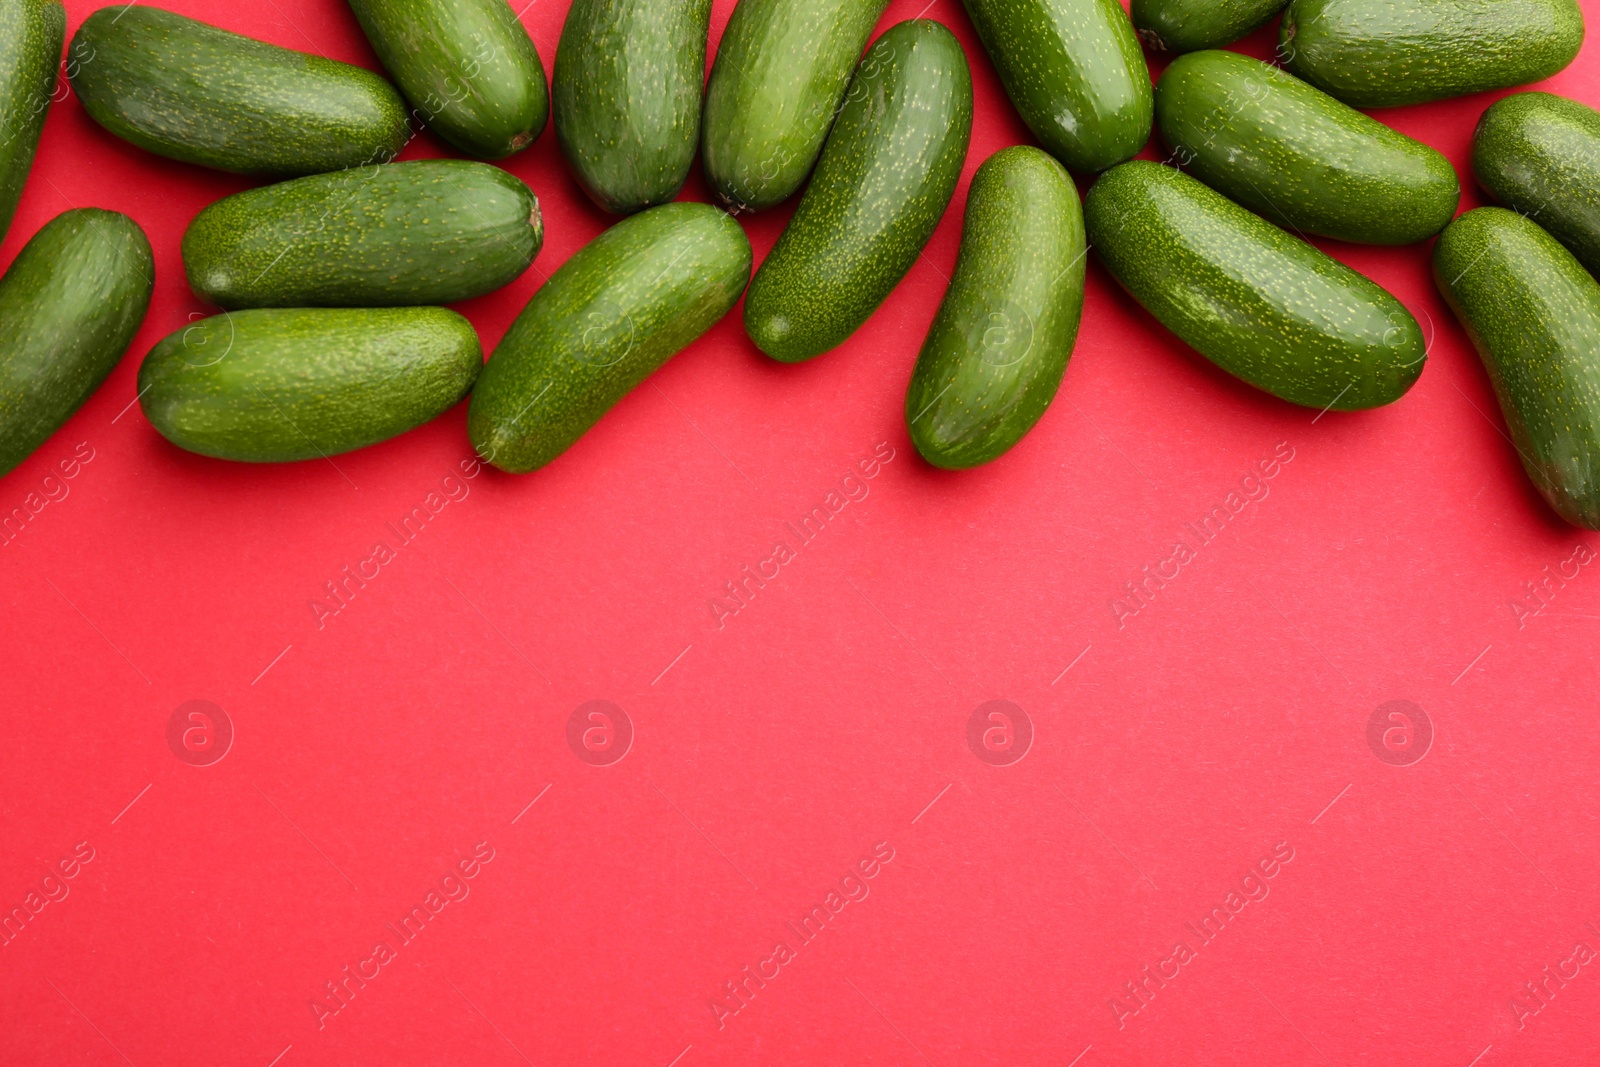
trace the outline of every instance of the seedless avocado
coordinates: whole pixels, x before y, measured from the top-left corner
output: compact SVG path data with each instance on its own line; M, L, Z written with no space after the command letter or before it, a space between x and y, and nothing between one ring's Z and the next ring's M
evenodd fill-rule
M740 225L710 205L684 202L655 207L616 224L566 261L534 295L497 345L474 390L467 425L477 454L501 470L520 474L542 467L565 451L638 384L722 319L738 300L750 276L753 253Z
M482 351L472 326L459 313L436 307L365 309L258 309L226 313L194 322L163 339L146 356L138 376L140 403L147 418L173 445L203 455L246 462L283 462L331 456L386 440L428 422L455 405L468 393L482 364Z
M1440 237L1434 252L1434 274L1438 287L1473 341L1500 402L1512 440L1532 481L1554 510L1572 524L1600 530L1600 287L1565 248L1537 225L1513 211L1492 207L1469 211L1450 225Z
M625 214L672 201L686 182L698 146L711 0L572 0L557 50L552 87L555 125L560 146L579 183L597 204L612 213Z
M1427 354L1422 332L1406 308L1377 284L1173 168L1146 161L1132 161L1102 175L1085 198L1085 220L1089 241L1116 280L1166 327L1221 368L1274 395L1308 407L1349 411L1395 402L1419 378Z
M1438 233L1453 217L1461 195L1455 170L1441 153L1370 118L1274 66L1231 51L1200 51L1180 57L1167 67L1156 88L1157 125L1173 159L1212 188L1279 225L1299 232L1387 246L1417 242Z
M889 0L742 0L728 20L707 87L702 132L704 170L714 192L732 212L761 211L784 201L799 189L813 168L871 31Z
M348 0L351 7L380 60L430 128L461 151L482 159L501 159L525 148L537 138L548 120L549 100L544 69L532 40L506 0Z
M1145 146L1151 131L1153 107L1150 77L1133 25L1118 0L962 0L1016 110L1044 147L1075 172L1096 173L1132 157Z
M1285 6L1285 0L1132 0L1130 12L1132 20L1146 46L1157 52L1188 52L1221 47L1243 38L1262 25Z
M945 212L964 163L973 120L971 74L959 42L940 23L920 19L899 23L878 38L858 68L812 179L791 220L752 282L743 317L749 337L768 355L782 362L800 362L839 346L868 319L912 267Z
M223 307L428 305L451 303L491 292L517 278L531 263L542 245L543 229L537 198L520 179L490 164L459 160L426 160L365 167L296 179L235 194L206 207L189 225L181 241L185 269L196 296Z
M59 0L0 0L0 239L9 228L31 166L54 91L65 30L65 11Z
M1061 164L1038 148L1019 146L1000 151L980 166L970 186L960 252L953 277L922 348L906 395L905 414L911 439L923 457L936 466L959 470L988 462L1007 452L1038 422L1056 394L1076 340L1084 299L1086 251L1082 213L1075 185Z
M1479 183L1502 205L1531 218L1566 246L1592 274L1600 270L1600 112L1572 100L1539 91L1507 96L1484 111L1472 140L1472 166Z
M118 5L91 13L75 34L67 57L71 86L92 118L115 135L156 154L225 171L251 175L294 176L386 161L400 151L410 135L404 101L385 79L365 69L261 42L161 9L138 4Z
M1291 0L1280 25L1280 54L1291 72L1357 108L1377 108L1414 104L1538 81L1565 68L1576 57L1584 37L1584 19L1577 0Z
M39 230L26 244L0 280L0 476L8 472L30 455L76 412L119 362L146 315L153 289L154 269L150 244L140 227L125 214L85 207L61 213Z

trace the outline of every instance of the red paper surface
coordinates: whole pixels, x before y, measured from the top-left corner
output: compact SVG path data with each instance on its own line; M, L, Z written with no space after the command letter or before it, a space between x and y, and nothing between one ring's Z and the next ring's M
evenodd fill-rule
M1417 387L1390 409L1319 417L1233 381L1173 340L1092 266L1083 331L1060 397L1034 433L995 465L955 475L922 464L903 430L903 390L956 256L966 184L911 276L845 348L799 367L770 363L744 338L737 312L636 391L561 460L532 476L463 475L465 406L400 439L330 461L265 468L198 458L166 444L133 405L138 361L154 342L207 310L184 285L178 238L199 208L250 183L149 155L104 133L70 96L55 105L2 262L58 211L88 204L129 212L151 235L159 278L149 318L122 366L60 433L0 483L0 511L48 500L0 551L0 907L27 911L0 945L0 1063L10 1065L709 1064L1394 1064L1450 1067L1596 1063L1600 1043L1600 890L1596 635L1600 576L1586 560L1596 537L1560 523L1525 480L1478 360L1429 281L1430 248L1323 247L1397 293L1434 341ZM573 185L550 132L505 165L541 196L549 240L525 278L463 307L490 348L544 277L609 223ZM173 8L267 40L376 68L353 18L337 0L173 1ZM968 47L978 103L967 177L996 149L1028 140L956 0L895 0L879 29L919 14L945 22ZM1126 584L1157 568L1264 460L1273 474L1137 613L1116 610ZM1463 172L1483 96L1384 113L1385 120L1444 151ZM422 529L364 586L346 576L419 507ZM567 2L534 0L520 14L550 67ZM1594 45L1546 88L1600 104ZM777 239L788 208L746 221L759 257ZM809 542L795 532L818 506L829 516ZM816 906L827 919L810 939L796 929ZM445 154L424 134L406 156ZM1269 56L1270 30L1239 47ZM713 41L734 4L715 0ZM68 0L70 31L93 5Z

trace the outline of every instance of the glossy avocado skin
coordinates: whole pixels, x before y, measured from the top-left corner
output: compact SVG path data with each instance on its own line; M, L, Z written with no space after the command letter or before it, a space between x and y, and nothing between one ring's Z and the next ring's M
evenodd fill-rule
M544 69L533 42L506 0L347 0L373 49L427 125L460 151L481 159L500 159L522 150L538 138L548 120L549 98Z
M687 179L699 142L711 0L572 0L557 50L552 86L554 120L561 149L580 185L600 207L613 213L627 214L674 200Z
M0 0L0 239L7 233L29 172L54 92L65 31L65 11L59 0Z
M1149 73L1133 26L1118 0L963 0L965 7L1019 114L1043 146L1074 172L1095 173L1135 156L1146 144L1151 131L1153 103Z
M1420 327L1402 304L1377 284L1173 168L1146 161L1132 161L1102 175L1085 199L1085 222L1090 243L1117 281L1167 328L1221 368L1255 386L1291 402L1318 409L1357 410L1389 404L1405 394L1421 373L1427 352Z
M1264 24L1284 7L1286 0L1132 0L1130 14L1142 40L1151 51L1181 53L1222 47L1243 38Z
M1292 73L1357 108L1378 108L1413 104L1534 82L1560 71L1575 58L1584 38L1584 19L1576 0L1291 0L1281 22L1279 55Z
M762 211L777 205L798 191L812 171L859 58L889 0L741 0L730 16L706 90L702 135L703 163L708 182L721 202L733 213Z
M1571 524L1600 530L1600 286L1565 248L1533 222L1512 211L1490 206L1465 213L1447 228L1436 245L1433 264L1436 283L1474 343L1499 399L1513 442L1529 476L1553 509Z
M475 387L468 418L469 435L479 455L501 470L520 474L542 467L563 453L638 384L722 319L737 302L749 279L753 253L741 227L730 216L707 204L684 202L655 207L616 224L567 260L533 296L497 346Z
M1302 234L1315 234L1361 243L1397 245L1419 242L1439 232L1454 216L1461 194L1455 169L1441 153L1357 111L1278 68L1230 51L1200 51L1180 57L1166 69L1156 89L1157 124L1173 159L1201 181L1270 221Z
M1542 92L1529 92L1506 97L1485 110L1472 139L1472 166L1479 184L1501 204L1532 219L1565 245L1592 275L1600 271L1600 112L1569 99Z
M259 309L230 312L196 321L163 339L145 356L138 378L140 403L151 424L174 445L207 456L246 462L284 462L327 457L380 442L426 423L458 403L469 391L482 363L481 347L470 323L456 312L434 307L366 309L323 308Z
M242 192L209 205L190 224L183 235L182 254L190 285L201 298L222 307L369 306L450 304L496 290L524 273L542 246L543 226L537 199L523 182L496 166L464 160L418 160L310 176Z
M944 214L960 176L970 138L972 118L972 79L961 45L945 27L930 20L911 20L894 26L878 38L859 66L810 183L788 225L750 285L743 315L748 335L768 355L782 362L801 362L838 347L871 316L910 270Z
M30 239L0 279L0 476L10 471L36 450L77 411L117 365L143 321L153 292L154 268L150 244L140 227L126 215L94 208L73 209L56 216Z
M1057 393L1077 336L1083 305L1087 253L1080 202L1070 174L1051 156L1032 146L1017 146L997 152L979 168L970 186L960 253L952 280L921 350L906 396L905 412L909 434L920 454L934 466L963 470L992 461L1009 450L1036 425Z
M388 161L405 146L411 132L404 102L387 80L367 70L250 39L171 12L139 4L100 8L81 24L68 51L68 71L73 88L91 117L113 134L156 154L233 173L287 177Z

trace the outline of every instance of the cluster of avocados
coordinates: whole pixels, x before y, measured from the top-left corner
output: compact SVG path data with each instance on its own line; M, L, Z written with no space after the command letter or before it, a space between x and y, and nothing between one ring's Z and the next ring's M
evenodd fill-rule
M143 4L101 8L82 23L67 50L66 75L91 118L125 141L173 159L276 181L212 203L189 224L181 249L193 292L225 310L162 339L141 364L138 399L151 424L183 449L238 461L277 462L333 455L405 433L471 396L468 433L482 458L509 473L535 470L559 456L635 386L743 302L746 333L773 360L806 361L845 343L908 274L948 207L965 165L973 121L972 77L961 44L940 22L916 17L870 39L890 0L739 0L706 78L710 0L572 0L548 87L536 48L505 0L348 0L392 82L361 68L274 46ZM1530 478L1563 518L1600 529L1600 244L1600 112L1546 93L1513 94L1486 110L1473 141L1473 172L1499 204L1457 217L1461 182L1444 155L1361 112L1528 84L1568 66L1585 37L1577 0L1138 0L1113 0L962 0L1015 108L1040 145L1005 148L984 162L971 181L957 266L911 374L904 412L914 445L935 466L969 469L1006 453L1038 422L1058 391L1079 330L1090 249L1128 293L1174 334L1234 376L1287 401L1326 411L1372 408L1399 400L1421 375L1427 348L1415 319L1389 292L1310 245L1307 235L1388 246L1433 239L1436 282L1479 350ZM136 222L116 212L78 208L43 226L0 280L0 474L24 460L79 407L121 358L146 313L154 278L149 244ZM504 159L537 140L552 112L559 146L577 181L600 208L625 217L569 259L531 298L486 363L472 325L444 305L500 289L530 267L545 237L537 198L521 180L483 161L446 159L391 163L422 125L474 160ZM60 0L0 0L0 234L13 215L53 93L66 25ZM738 219L800 195L791 219L759 270ZM1281 14L1279 66L1222 49ZM698 156L719 205L676 201ZM1162 163L1135 159L1155 128L1168 153ZM1153 86L1143 50L1177 55ZM1095 180L1081 202L1072 173Z

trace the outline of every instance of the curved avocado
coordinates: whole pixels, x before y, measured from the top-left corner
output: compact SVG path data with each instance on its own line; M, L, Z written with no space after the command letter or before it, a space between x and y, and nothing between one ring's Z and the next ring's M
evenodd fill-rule
M685 202L658 206L616 224L566 261L533 296L497 346L474 389L467 425L477 454L501 470L520 474L542 467L563 453L639 383L721 320L737 302L749 279L753 253L740 225L710 205Z
M161 340L146 356L138 376L140 404L147 418L164 437L186 451L245 462L282 462L327 457L389 439L425 423L453 407L467 394L483 362L480 344L471 324L455 312L435 307L367 309L261 309L231 312L199 320Z
M1491 207L1466 212L1446 229L1435 247L1434 272L1438 287L1473 341L1500 402L1512 440L1532 481L1554 510L1572 524L1600 530L1600 287L1565 248L1532 222L1512 211Z
M400 151L410 135L404 102L388 81L365 69L261 42L159 8L129 4L99 9L82 22L67 53L71 85L92 118L111 133L156 154L239 174L293 176L386 161Z
M0 239L7 233L32 165L45 119L54 94L65 30L65 11L59 0L0 0Z
M973 83L961 45L943 25L926 19L899 23L878 38L859 66L810 183L789 223L755 277L745 302L744 319L748 335L766 354L782 362L800 362L839 346L871 316L914 264L946 210L963 166L971 132Z
M533 41L505 0L348 0L351 8L380 60L429 127L466 154L483 159L501 159L529 146L544 129L550 108L545 72Z
M1130 15L1141 39L1152 51L1182 53L1222 47L1243 38L1264 24L1285 6L1286 0L1132 0Z
M10 471L30 455L75 413L117 365L144 319L153 290L154 268L150 244L140 227L128 215L87 207L57 215L29 240L0 280L0 475Z
M622 215L672 201L686 182L698 144L711 0L572 0L557 50L552 87L556 131L560 146L582 188L605 210Z
M1036 147L1018 146L997 152L979 168L970 185L961 247L955 272L920 353L906 396L905 413L911 440L930 464L960 470L988 462L1007 452L1040 420L1059 388L1078 333L1084 299L1086 248L1081 206L1072 178L1056 160Z
M1085 219L1089 240L1117 281L1168 329L1226 371L1276 396L1308 407L1346 411L1376 407L1396 401L1417 381L1427 356L1422 331L1405 307L1377 284L1171 167L1135 160L1102 175L1085 198Z
M519 178L489 164L458 160L420 160L315 175L241 192L208 206L190 224L183 235L182 256L191 287L203 299L223 307L424 305L452 303L499 289L526 271L542 245L543 229L537 198Z
M1133 25L1117 0L962 0L1017 112L1045 148L1075 172L1095 173L1133 157L1146 145L1151 131L1153 104L1150 77Z
M1378 108L1413 104L1535 82L1562 70L1576 57L1584 37L1584 19L1577 0L1291 0L1281 21L1279 54L1291 72L1356 108Z
M1194 176L1245 207L1288 229L1358 242L1389 245L1414 243L1438 233L1453 217L1461 195L1455 170L1441 153L1370 118L1278 68L1230 51L1201 51L1180 57L1167 68L1156 87L1157 124L1173 158Z
M702 136L704 170L713 192L734 212L765 210L791 197L811 173L868 37L889 0L742 0L729 18L706 91Z
M1478 181L1499 203L1532 219L1565 245L1592 274L1600 271L1600 112L1568 99L1539 91L1507 96L1484 111L1472 140L1472 166Z

